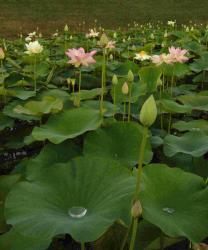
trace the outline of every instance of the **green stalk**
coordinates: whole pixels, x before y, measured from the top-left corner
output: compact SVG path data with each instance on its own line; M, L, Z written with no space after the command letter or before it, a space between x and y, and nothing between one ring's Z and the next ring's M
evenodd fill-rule
M133 219L131 219L131 221L126 233L123 240L120 250L124 250L128 237L130 233L132 227Z
M124 102L124 108L123 119L123 123L125 121L126 113L126 102Z
M102 68L102 72L101 87L101 91L100 106L100 111L102 115L103 112L103 106L104 94L105 88L106 82L105 84L106 76L106 58L105 47L103 50L103 55Z
M132 88L132 84L130 83L129 93L129 97L128 110L128 122L130 122L131 110L131 100Z
M37 81L36 77L37 65L37 59L35 54L34 56L34 91L37 92Z
M80 67L79 74L79 80L78 89L78 93L79 97L77 98L79 98L78 102L80 106L81 96L81 84L82 78L81 69Z
M116 111L116 96L115 85L113 85L113 98L114 108L114 112L113 117L115 117Z
M85 250L85 245L82 241L81 246L81 250Z
M144 156L145 148L147 140L148 132L148 128L146 127L144 127L142 141L140 148L138 164L137 179L136 186L135 190L134 201L138 200L139 196L140 188L142 173L142 167L144 159ZM133 223L132 234L130 243L130 247L129 250L134 250L135 241L137 232L138 224L138 218L133 218Z

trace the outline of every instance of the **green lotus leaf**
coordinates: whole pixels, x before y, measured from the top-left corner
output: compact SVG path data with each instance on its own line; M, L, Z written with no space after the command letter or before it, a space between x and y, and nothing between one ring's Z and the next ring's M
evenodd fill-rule
M6 128L12 128L14 124L14 120L1 113L0 114L0 131L4 130Z
M162 100L158 101L159 106L159 110L163 112L174 113L190 113L192 109L192 106L188 105L183 105L179 104L173 100L164 99L160 99Z
M63 103L61 99L57 99L53 97L49 96L44 96L42 101L32 101L28 102L23 106L19 105L14 108L14 112L19 113L17 114L22 114L36 116L41 116L45 114L54 113L56 113L62 110L63 106Z
M160 79L162 72L160 68L159 67L155 67L149 66L148 67L144 67L139 71L139 75L141 83L146 85L148 93L149 92L151 92L156 91L158 83Z
M3 250L46 250L50 243L50 240L42 239L40 237L38 238L34 238L29 236L25 236L21 234L14 229L11 229L10 231L5 234L0 236L0 249Z
M85 140L84 145L84 154L91 156L95 155L99 157L107 158L118 161L123 165L131 167L135 166L138 162L138 154L142 139L143 131L143 127L136 123L131 122L127 123L120 122L116 122L104 128L99 129L88 134ZM149 163L151 161L153 154L151 150L150 142L148 141L145 151L145 157L144 159L145 163Z
M188 132L183 135L179 137L172 135L167 135L164 139L164 152L166 156L171 157L178 153L183 153L191 155L194 157L199 157L203 155L208 152L208 136L203 133L199 131L190 131L192 132Z
M136 63L129 61L126 62L121 64L114 72L114 74L118 75L119 76L127 76L127 75L130 69L134 74L137 74L138 73L139 67Z
M80 108L74 108L52 116L49 119L47 123L39 127L35 127L33 130L32 135L37 141L42 141L47 139L53 143L58 144L68 139L76 137L88 131L97 129L102 123L102 119L100 111L82 107Z
M176 168L170 168L165 165L159 164L152 164L145 167L144 168L142 179L142 190L140 194L140 198L143 209L143 217L151 223L161 228L164 233L172 237L178 237L183 236L194 242L199 242L208 236L208 189L203 179L199 176L188 173Z
M208 121L200 119L198 120L194 120L186 122L187 121L179 121L173 124L172 123L172 128L177 129L177 130L182 132L187 131L200 131L200 130L208 134Z
M30 98L31 97L35 96L36 94L36 92L34 91L30 91L22 89L18 89L14 88L16 89L12 89L12 96L16 97L22 100L26 100Z
M194 110L208 111L208 96L192 95L184 95L177 97L178 100L184 104L189 105L191 105Z
M122 167L119 163L106 159L92 158L81 157L73 160L67 163L56 164L51 167L49 172L36 182L22 182L16 185L14 189L9 194L6 201L5 209L5 213L8 223L14 226L22 235L44 239L50 239L54 236L69 233L77 242L89 242L98 239L115 221L119 219L127 223L130 221L130 213L131 201L135 186L135 179L129 170Z
M27 180L32 180L40 178L45 175L49 170L50 172L50 167L56 163L63 163L67 162L71 159L80 155L82 153L81 152L80 148L69 141L66 141L62 143L57 145L51 144L46 145L41 151L38 156L37 155L34 159L30 159L27 163L26 168L26 176Z
M3 110L3 114L5 114L7 116L21 120L31 121L32 120L40 120L40 117L35 116L33 115L29 115L21 114L14 112L14 108L18 106L19 105L23 105L26 103L23 101L19 100L15 100L11 102L6 105Z
M94 88L96 89L88 90L82 90L81 89L80 94L78 92L72 93L70 99L73 100L76 98L80 98L80 100L86 100L93 99L98 96L101 95L101 88Z

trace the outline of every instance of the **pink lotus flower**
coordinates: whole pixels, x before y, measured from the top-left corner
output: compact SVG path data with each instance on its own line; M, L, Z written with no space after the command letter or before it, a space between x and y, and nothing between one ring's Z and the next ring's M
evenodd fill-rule
M108 42L106 46L107 49L114 49L115 47L115 41L108 41Z
M82 48L76 49L72 48L74 49L68 49L68 52L67 50L66 54L71 60L68 61L68 63L74 65L75 67L84 66L89 66L91 64L97 63L96 62L93 58L93 57L97 52L98 51L94 50L88 53L85 53L85 50Z
M151 58L153 63L159 66L160 65L163 63L170 64L172 64L173 63L172 58L170 55L171 54L166 54L164 53L160 55L153 55Z
M176 48L172 46L172 47L169 48L169 54L171 58L172 62L176 62L183 63L189 60L188 57L185 56L185 55L188 51L184 49L178 48Z

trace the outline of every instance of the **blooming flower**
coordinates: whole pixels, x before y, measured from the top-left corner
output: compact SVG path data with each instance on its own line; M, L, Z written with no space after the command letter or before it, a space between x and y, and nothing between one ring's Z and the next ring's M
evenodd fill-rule
M27 50L25 53L30 55L33 54L38 54L42 52L43 50L43 46L41 45L40 44L38 41L33 41L35 42L29 42L29 44L26 44Z
M145 51L141 51L141 52L135 54L134 60L135 59L136 60L143 61L151 59L151 56L146 53Z
M174 27L176 23L176 21L170 21L172 20L168 21L167 25L168 24L170 26Z
M71 60L68 61L69 64L73 64L75 67L84 66L89 66L91 64L97 63L96 62L93 58L97 51L95 50L92 51L88 53L85 53L85 50L82 48L76 49L72 48L74 49L69 49L66 53L66 54Z
M86 37L89 38L95 38L99 36L99 32L95 32L97 31L93 29L90 29L90 33L86 34Z
M108 42L105 48L110 49L114 49L115 47L115 41L108 41Z
M0 60L3 60L5 58L5 54L2 48L0 46Z
M151 58L152 62L155 64L159 66L160 65L163 63L170 64L172 63L172 59L170 55L168 54L162 53L164 54L158 55L153 55Z
M171 57L171 61L174 62L178 62L183 63L189 60L188 57L185 56L188 51L184 49L178 48L176 48L172 46L172 47L169 48L169 56Z

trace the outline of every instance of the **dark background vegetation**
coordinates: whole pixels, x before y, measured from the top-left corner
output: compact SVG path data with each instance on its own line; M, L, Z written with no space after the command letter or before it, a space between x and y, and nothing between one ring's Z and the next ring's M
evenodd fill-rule
M144 23L148 21L155 22L159 20L164 21L171 19L175 19L180 23L187 23L191 20L194 22L204 22L208 21L208 0L0 0L0 37L5 36L13 36L21 32L26 33L34 30L38 26L45 35L54 32L57 28L61 28L66 23L70 25L74 30L83 29L87 29L94 26L94 20L97 19L97 27L101 24L106 28L115 28L119 26L126 28L129 23L133 23L133 21ZM83 21L85 21L86 25L83 25Z

